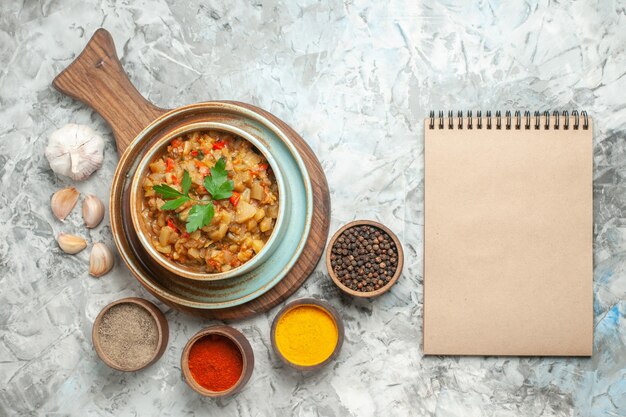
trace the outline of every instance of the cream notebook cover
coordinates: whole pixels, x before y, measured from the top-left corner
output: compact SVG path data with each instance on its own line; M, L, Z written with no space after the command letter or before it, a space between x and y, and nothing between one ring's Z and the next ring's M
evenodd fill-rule
M517 112L477 118L470 114L444 117L442 111L437 118L431 111L431 117L425 120L425 204L424 291L424 353L440 355L535 355L588 356L592 354L593 333L592 186L592 125L586 113L543 115Z

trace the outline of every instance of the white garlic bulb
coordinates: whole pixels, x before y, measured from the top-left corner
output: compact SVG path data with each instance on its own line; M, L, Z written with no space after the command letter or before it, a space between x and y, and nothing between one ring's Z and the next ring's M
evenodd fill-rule
M104 143L103 139L91 127L84 125L72 124L68 124L53 132L50 136L45 150L45 154L53 171L58 174L66 176L78 181L85 179L102 166Z

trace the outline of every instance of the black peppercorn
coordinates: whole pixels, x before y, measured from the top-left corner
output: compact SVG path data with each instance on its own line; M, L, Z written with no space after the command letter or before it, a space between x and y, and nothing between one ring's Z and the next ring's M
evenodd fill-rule
M331 250L331 266L342 284L355 291L366 292L377 290L387 285L391 278L395 273L398 266L397 249L393 240L385 231L371 226L362 225L352 227L344 231L335 242Z

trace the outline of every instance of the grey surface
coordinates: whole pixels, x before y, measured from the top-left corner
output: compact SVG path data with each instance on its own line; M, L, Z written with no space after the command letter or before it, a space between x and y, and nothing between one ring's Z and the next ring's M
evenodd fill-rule
M353 416L404 415L449 416L626 416L626 197L624 193L626 109L624 95L626 88L626 3L611 1L471 2L338 1L186 1L3 1L0 5L0 383L0 415L209 415L232 416L293 415ZM85 231L77 208L64 224L53 218L48 203L51 192L68 184L108 201L108 191L117 158L109 129L96 113L50 88L51 79L74 58L94 31L102 25L113 33L121 60L136 87L156 104L165 107L212 99L234 99L261 106L287 121L304 137L322 161L332 192L332 230L352 219L371 218L382 221L399 234L406 251L406 271L391 292L374 301L357 301L340 296L321 265L294 297L311 296L324 298L340 309L346 323L346 341L338 361L315 375L303 376L283 368L270 351L269 330L275 311L234 325L250 339L258 361L247 388L234 398L218 401L201 398L186 387L180 376L179 356L188 337L210 323L167 310L172 336L164 357L149 370L127 375L105 368L91 348L90 327L99 310L110 301L130 295L149 297L118 260L113 272L98 280L87 275L88 250L74 257L61 253L53 238L60 232L75 232L113 246L108 219L95 230ZM592 359L423 357L421 352L423 215L423 119L430 109L530 109L586 109L594 117L595 203L595 341ZM53 176L43 155L49 133L68 122L89 124L106 138L105 166L87 181L77 184Z

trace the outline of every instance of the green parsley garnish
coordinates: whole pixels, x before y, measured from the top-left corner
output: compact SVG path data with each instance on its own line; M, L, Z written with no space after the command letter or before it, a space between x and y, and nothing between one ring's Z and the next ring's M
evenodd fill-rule
M160 210L175 210L185 203L191 201L195 203L190 209L186 224L186 229L189 234L200 228L209 225L214 215L214 206L211 200L200 200L190 197L189 192L192 182L189 174L185 169L181 183L182 192L179 191L166 184L152 186L155 193L161 196L168 201L160 207ZM220 158L215 165L210 171L212 175L204 177L203 184L213 200L219 200L226 199L232 196L234 185L233 181L228 179L228 173L225 168L226 162L224 158Z
M234 187L234 182L227 177L228 173L225 169L226 162L224 158L220 158L215 165L210 171L211 175L204 178L204 185L206 189L211 195L214 200L219 200L229 198L232 194Z
M205 205L195 205L191 207L187 220L186 227L187 231L190 233L196 230L209 224L214 216L214 205L210 202Z

